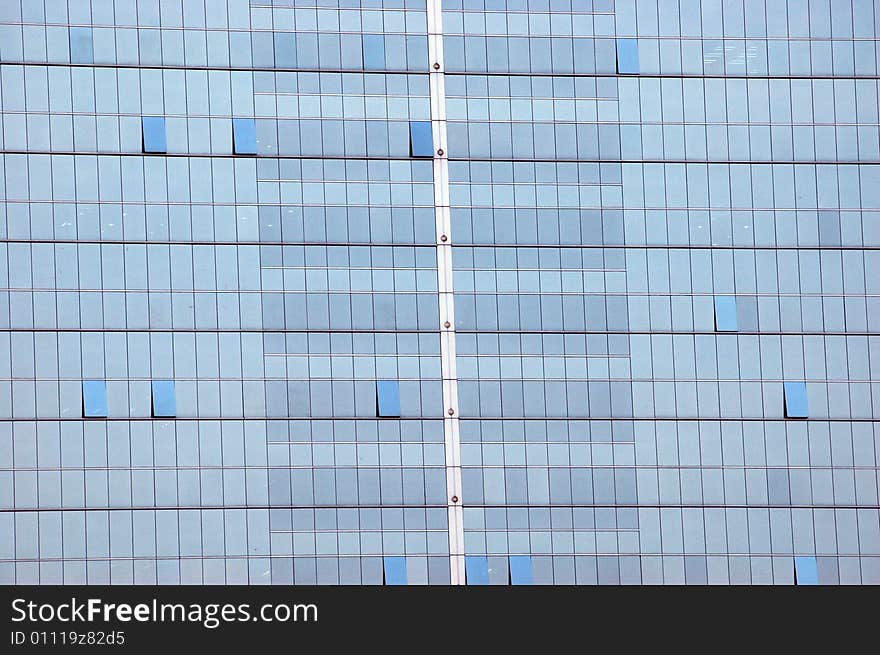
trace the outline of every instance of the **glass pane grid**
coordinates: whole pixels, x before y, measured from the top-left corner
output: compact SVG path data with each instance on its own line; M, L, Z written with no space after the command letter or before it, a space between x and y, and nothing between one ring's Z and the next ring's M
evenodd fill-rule
M876 2L836 3L822 12L802 2L548 2L443 0L442 58L428 39L428 18L437 0L297 3L251 0L227 3L220 20L149 3L0 3L0 360L0 487L0 583L13 584L843 584L880 584L880 335L880 125ZM456 433L462 486L446 471ZM465 553L449 553L460 536Z

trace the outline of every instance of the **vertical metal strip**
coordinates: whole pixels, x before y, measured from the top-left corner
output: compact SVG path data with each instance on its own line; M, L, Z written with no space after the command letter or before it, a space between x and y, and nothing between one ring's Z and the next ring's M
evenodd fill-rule
M434 150L433 162L435 215L438 279L439 318L446 469L446 477L451 585L465 584L464 541L461 483L460 433L459 428L455 324L453 294L452 249L447 148L446 110L441 0L427 0L427 17L431 113Z

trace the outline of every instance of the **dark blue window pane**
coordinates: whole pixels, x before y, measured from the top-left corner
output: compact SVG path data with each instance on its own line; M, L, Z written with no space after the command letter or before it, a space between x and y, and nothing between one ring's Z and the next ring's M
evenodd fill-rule
M384 35L378 34L363 34L363 62L365 70L385 70L385 42Z
M716 296L714 300L715 304L715 315L716 329L719 331L737 331L736 301L735 297L729 296Z
M255 120L250 118L235 118L233 121L233 150L235 154L256 154L256 145Z
M401 556L386 556L384 559L384 573L386 585L407 585L406 558Z
M83 417L107 417L106 383L102 380L86 380L82 382L83 404Z
M617 61L618 73L623 74L639 74L638 44L638 40L633 38L622 38L617 40Z
M69 29L70 47L70 59L71 63L93 63L93 40L91 27L72 27Z
M432 129L430 121L414 121L410 123L410 153L412 157L433 157L433 152Z
M400 402L399 381L377 381L377 398L378 416L383 417L400 417Z
M527 555L520 555L516 556L510 556L509 560L510 568L510 581L512 585L529 585L533 584L531 557Z
M164 117L148 116L142 117L143 139L143 147L145 153L163 153L167 152L166 140L165 123Z
M174 381L162 380L156 380L152 382L152 393L153 417L172 417L176 416L176 409L175 388Z
M791 418L804 418L808 417L808 408L805 382L784 382L785 408L785 416Z
M489 585L488 566L488 558L485 556L465 556L466 576L466 583L469 585Z
M817 561L815 556L797 556L794 558L795 568L795 583L798 585L818 585L818 578Z

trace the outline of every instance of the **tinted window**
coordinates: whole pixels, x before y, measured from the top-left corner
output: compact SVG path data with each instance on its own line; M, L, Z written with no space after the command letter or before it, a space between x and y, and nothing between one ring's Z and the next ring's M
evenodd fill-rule
M410 153L412 157L432 157L433 153L432 130L430 121L414 121L410 123Z
M233 121L233 150L235 154L256 154L256 139L255 120L248 118L235 118Z
M406 558L401 556L386 556L384 559L384 576L386 585L407 585Z
M146 153L165 153L167 150L166 142L165 121L164 117L150 117L146 116L142 118L143 138L143 151Z
M400 417L400 390L398 381L376 381L378 417Z
M798 585L818 585L818 579L817 560L815 556L798 556L794 558L795 568L795 583Z
M784 382L785 408L785 416L791 418L804 418L808 417L808 408L805 382Z
M488 561L486 556L466 556L465 560L466 570L466 583L469 585L489 585L488 566Z
M364 34L362 38L363 40L363 62L365 70L385 70L385 40L383 35L379 34Z
M716 330L721 331L737 331L737 322L736 299L731 296L715 296L715 312Z
M617 39L617 63L618 73L623 74L639 74L638 40L631 38L624 38L622 39Z
M172 417L176 416L176 410L175 387L174 381L161 380L156 380L152 382L152 409L154 417Z
M83 417L107 417L107 410L106 387L104 380L87 380L82 382L83 404Z

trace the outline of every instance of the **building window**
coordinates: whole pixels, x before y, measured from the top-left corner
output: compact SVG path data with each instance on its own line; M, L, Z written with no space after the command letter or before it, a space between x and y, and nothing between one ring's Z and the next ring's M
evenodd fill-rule
M380 34L362 34L363 61L364 70L384 70L386 66L385 63L385 42L384 35Z
M83 408L83 417L90 418L107 418L106 384L104 380L84 380L82 384Z
M412 157L433 157L433 152L432 127L430 121L412 121L410 124L410 153Z
M527 555L509 556L510 578L511 585L529 585L533 584L532 566L531 561L531 556Z
M165 123L164 117L158 116L142 116L143 142L143 152L148 153L163 153L167 152L166 140Z
M805 382L784 382L785 411L786 418L808 418L808 406Z
M376 385L377 395L377 415L380 417L400 417L400 404L399 381L377 381Z
M617 68L619 74L639 74L638 40L634 38L622 38L617 40Z
M91 27L70 27L69 32L70 62L77 64L90 64L94 62L93 49L93 36Z
M488 558L485 556L465 556L466 580L466 584L471 585L489 585L488 566Z
M384 559L384 580L386 585L407 585L406 557L401 556L386 556Z
M818 585L818 578L817 561L815 556L797 556L794 558L795 570L795 584L800 586L805 585Z
M715 308L715 316L716 330L724 332L737 332L736 299L732 296L716 296L714 300Z
M154 380L152 383L152 407L153 417L176 417L176 409L175 388L174 381L166 380Z
M256 143L255 120L251 118L233 118L233 150L234 154L246 154L253 155L257 154Z

